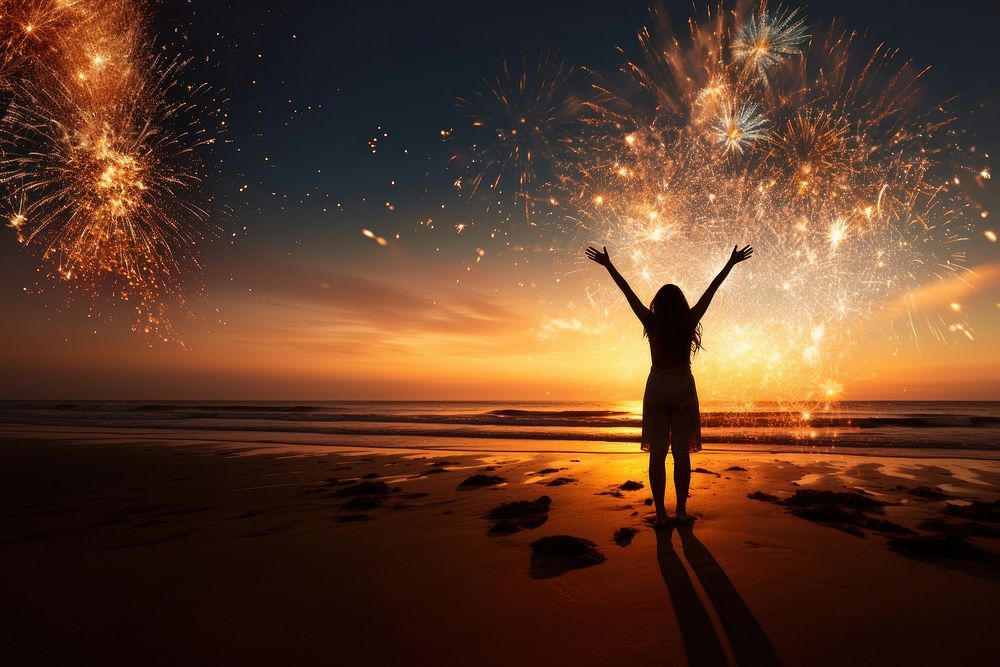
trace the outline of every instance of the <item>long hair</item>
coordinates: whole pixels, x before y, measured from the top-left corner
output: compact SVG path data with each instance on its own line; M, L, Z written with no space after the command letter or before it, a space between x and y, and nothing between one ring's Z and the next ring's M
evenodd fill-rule
M681 364L689 363L691 357L701 348L701 325L692 321L691 310L681 289L673 284L666 284L659 289L649 306L653 318L644 330L644 335L649 336L660 352L666 356L669 361Z

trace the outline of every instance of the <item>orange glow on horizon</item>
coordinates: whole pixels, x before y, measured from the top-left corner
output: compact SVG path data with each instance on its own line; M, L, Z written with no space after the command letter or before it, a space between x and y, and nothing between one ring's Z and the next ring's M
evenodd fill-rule
M521 291L498 296L490 288L497 279L488 265L469 276L469 285L454 285L444 275L436 287L423 281L323 272L296 276L287 268L288 283L255 293L252 299L235 292L217 297L217 307L226 314L225 322L209 332L186 333L187 349L148 347L127 333L108 328L53 339L54 330L17 339L0 354L0 364L9 369L21 368L26 359L38 359L18 388L18 396L41 395L55 386L77 398L85 386L99 398L114 397L303 399L638 400L649 365L647 341L621 296L601 301L605 318L597 322L536 301L534 307ZM736 281L722 289L704 322L704 348L692 364L702 401L747 404L778 399L792 406L802 400L805 421L813 406L839 400L965 398L994 399L1000 395L1000 359L990 341L1000 340L1000 322L977 324L975 341L958 331L949 342L926 338L908 348L889 341L879 330L908 323L905 312L883 307L884 319L863 323L854 335L865 341L838 370L818 363L822 356L782 348L765 332L725 324L726 309L738 308ZM990 289L1000 282L1000 265L986 265L960 282L929 285L914 297L920 314L946 311L983 320L982 312L999 312ZM586 294L580 283L564 279L560 287L575 298ZM811 336L816 346L825 345L822 331ZM951 310L951 302L961 304L961 313Z

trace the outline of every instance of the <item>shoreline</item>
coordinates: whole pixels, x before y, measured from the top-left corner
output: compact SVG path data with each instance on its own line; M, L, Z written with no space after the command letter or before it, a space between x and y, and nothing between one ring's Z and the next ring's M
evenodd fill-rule
M629 456L640 454L637 440L634 448L599 451L591 449L519 449L507 447L466 446L450 447L432 443L462 439L458 437L424 436L406 436L402 434L374 434L337 436L324 433L269 430L234 430L218 429L56 425L0 424L0 438L15 437L58 439L68 436L75 440L82 436L131 441L138 440L155 442L166 441L179 445L199 443L206 444L258 444L262 446L315 447L344 451L403 452L443 452L541 454L582 454L604 456ZM732 443L709 443L696 456L703 454L794 454L824 456L850 456L884 458L964 459L1000 462L1000 449L985 449L970 447L957 447L827 446L821 445L803 446ZM396 446L375 444L371 442L337 443L328 441L338 437L343 440L352 438L389 441L405 438L409 442L428 442L423 445ZM515 442L522 439L480 437L470 440L503 443ZM577 443L581 440L552 438L537 442ZM619 442L594 440L589 442L604 442L613 447L622 447ZM265 439L256 436L263 433L276 436Z

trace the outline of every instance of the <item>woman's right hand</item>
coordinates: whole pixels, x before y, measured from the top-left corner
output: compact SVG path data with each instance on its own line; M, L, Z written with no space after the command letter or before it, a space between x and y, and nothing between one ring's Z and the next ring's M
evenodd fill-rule
M729 262L731 266L735 265L750 258L753 252L753 248L748 244L742 249L737 250L737 246L734 246Z
M603 252L597 250L593 247L587 247L586 254L589 259L603 266L607 267L611 267L611 261L605 245L603 248Z

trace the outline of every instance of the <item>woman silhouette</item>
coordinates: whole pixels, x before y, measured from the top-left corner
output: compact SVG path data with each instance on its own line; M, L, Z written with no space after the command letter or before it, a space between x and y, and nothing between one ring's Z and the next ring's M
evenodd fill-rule
M606 247L601 252L590 246L586 252L588 258L606 267L642 324L649 340L652 363L643 398L641 448L650 453L648 473L656 511L655 527L660 528L674 522L686 522L694 519L685 509L691 474L690 453L701 450L701 432L699 408L695 384L690 365L691 357L701 346L701 320L717 290L735 265L752 257L753 248L748 245L741 249L734 248L728 261L693 308L689 306L684 294L676 285L667 284L660 288L647 309L611 262ZM664 506L666 476L665 460L670 443L674 461L674 482L677 499L675 520L671 521Z

